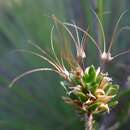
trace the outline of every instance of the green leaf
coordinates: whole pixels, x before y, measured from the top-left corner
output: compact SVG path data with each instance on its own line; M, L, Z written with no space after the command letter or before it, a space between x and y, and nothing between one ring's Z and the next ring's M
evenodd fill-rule
M96 109L100 104L101 103L97 102L93 104L88 107L88 111L95 111Z
M91 92L94 93L98 87L98 83L96 82L92 82L91 85Z
M87 74L85 74L82 79L85 84L85 85L90 82L89 75Z
M96 71L94 66L93 65L91 66L90 67L88 71L89 76L92 81L94 81L96 77Z
M87 69L84 76L83 75L83 80L85 84L95 81L96 77L96 71L94 66L93 65L88 68Z
M113 107L117 105L118 103L118 101L111 101L108 105L109 107Z
M96 78L96 82L99 83L102 81L103 77L102 75L98 75Z
M93 93L95 92L98 86L98 83L94 81L95 82L87 83L86 82L85 88Z
M113 84L109 85L107 91L106 90L106 95L113 95L117 94L117 93L119 89L119 85L111 85Z
M81 102L85 102L87 99L87 97L84 93L80 92L76 92L77 97L78 97Z

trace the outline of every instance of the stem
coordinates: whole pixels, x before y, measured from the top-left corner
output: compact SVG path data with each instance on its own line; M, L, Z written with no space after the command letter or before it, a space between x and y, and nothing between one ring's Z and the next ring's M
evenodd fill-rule
M92 130L93 126L93 114L91 112L90 114L86 115L88 114L85 114L85 130Z

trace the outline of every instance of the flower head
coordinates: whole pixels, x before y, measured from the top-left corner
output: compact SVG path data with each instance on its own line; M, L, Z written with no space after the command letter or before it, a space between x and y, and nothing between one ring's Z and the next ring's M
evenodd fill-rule
M10 87L18 80L28 74L39 71L51 71L55 72L60 75L63 79L61 83L67 95L63 97L63 100L67 103L75 106L79 112L80 113L91 113L95 114L105 112L110 112L110 107L117 104L116 97L119 87L118 85L112 83L112 78L108 77L108 73L103 73L99 66L97 70L93 65L86 67L85 68L84 61L86 57L85 48L86 37L87 38L89 38L94 44L98 50L100 55L100 58L101 62L106 63L113 60L115 58L119 56L130 52L130 50L123 52L120 53L114 56L111 55L111 49L114 39L115 35L117 31L118 25L125 12L120 16L114 30L112 39L110 44L108 50L106 50L106 44L104 32L102 24L99 18L95 12L94 12L99 22L99 23L103 37L103 43L104 47L103 52L99 45L95 40L89 33L78 26L74 23L75 24L69 23L64 23L62 22L54 16L52 16L52 17L56 24L57 24L65 30L68 34L72 41L70 44L66 42L66 38L65 41L62 47L61 53L61 57L57 56L56 52L55 51L53 40L53 35L55 27L55 26L52 27L51 34L51 51L53 55L53 56L49 55L49 53L44 50L37 45L31 42L29 42L32 46L39 50L42 54L28 50L18 50L20 51L29 53L40 58L49 63L52 67L50 68L38 68L31 70L28 71L22 74L17 77L11 82ZM69 45L74 43L76 53L73 53L73 49L71 50L69 46ZM83 33L83 36L79 37L79 31ZM71 29L74 29L74 35L71 30ZM59 46L63 44L60 42Z
M80 112L85 113L91 113L95 114L107 111L109 113L111 104L115 105L117 102L115 98L119 88L118 85L113 84L111 78L107 76L108 75L100 72L98 68L97 71L93 65L86 68L86 69L81 76L79 80L79 78L75 76L75 73L73 73L73 78L68 82L64 81L63 83L62 81L62 86L64 86L66 93L67 96L63 98L66 103L74 105Z

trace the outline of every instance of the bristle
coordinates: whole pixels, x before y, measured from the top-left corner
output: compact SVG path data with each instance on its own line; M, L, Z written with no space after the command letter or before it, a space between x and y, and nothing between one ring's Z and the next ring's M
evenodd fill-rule
M51 48L55 58L58 64L60 65L60 62L55 52L53 41L53 35L54 25L51 30Z
M50 60L46 57L35 52L28 50L22 49L18 49L15 51L22 52L29 53L40 58L41 58L46 61L50 64L55 68L58 70L59 70L59 69L58 65L54 62Z
M85 50L86 46L86 43L85 45L87 38L85 34L83 34L81 42L81 44L84 50ZM88 29L87 28L87 30L88 30Z
M130 48L129 50L123 51L119 53L114 56L113 55L113 59L114 59L122 55L130 53Z
M114 39L116 35L117 30L120 22L123 16L126 14L127 10L123 12L120 16L117 22L116 23L112 36L110 44L108 50L108 52L110 52L113 44L114 43Z
M62 55L65 55L64 58L69 64L70 66L71 64L71 67L75 66L75 63L77 66L77 62L72 53L72 49L71 51L69 46L68 48L68 43L66 42L68 41L64 41L64 45L66 45L62 48L64 48L64 53L63 51L64 54ZM53 18L55 21L56 22L59 24L66 30L73 41L75 45L77 51L78 51L79 45L81 43L77 43L81 41L79 41L78 32L77 31L78 31L75 27L77 35L77 38L78 42L77 42L72 33L68 28L68 27L61 22L58 18L55 18L57 17L53 15ZM64 38L66 40L65 38L65 35Z
M27 43L31 45L40 51L44 54L47 54L47 52L45 51L39 46L30 40L29 39Z
M103 42L104 50L102 50L106 52L106 43L104 30L102 23L99 17L96 13L96 12L92 10L93 13L96 17L100 26L102 34L103 40Z
M9 85L9 88L11 88L18 80L27 75L35 72L46 71L53 71L57 73L59 73L59 72L51 68L38 68L34 69L27 71L26 72L21 74L14 79Z
M91 40L94 44L98 50L101 55L102 52L99 46L93 37L87 32L78 26L76 26L76 28L82 32L91 39ZM74 25L70 23L65 23L67 22L63 23L68 26L74 27L75 28L75 25Z
M64 58L71 67L74 68L77 66L78 66L78 64L73 54L72 55L72 50L70 50L70 46L69 48L67 43L65 43L63 49L64 47L64 53L63 51L64 57Z
M64 28L68 33L72 39L77 49L77 46L78 48L77 42L74 37L72 33L68 28L69 27L67 27L57 18L55 18L57 17L53 15L52 18L53 16L54 21L60 24L60 25L64 27Z
M80 46L80 42L78 29L76 28L76 24L73 20L73 24L75 28L76 35L77 39L77 44L79 48Z
M47 59L48 58L50 58L48 59L53 60L53 57L52 57L44 50L38 45L30 40L29 39L27 43L31 45L40 51L43 55L41 55L41 56L45 55ZM16 50L20 50L22 49L18 49Z

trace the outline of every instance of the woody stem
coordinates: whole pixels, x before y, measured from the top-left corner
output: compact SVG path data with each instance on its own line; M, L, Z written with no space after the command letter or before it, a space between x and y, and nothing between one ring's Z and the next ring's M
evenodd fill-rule
M93 114L91 113L87 114L85 116L85 130L92 130L93 126Z

